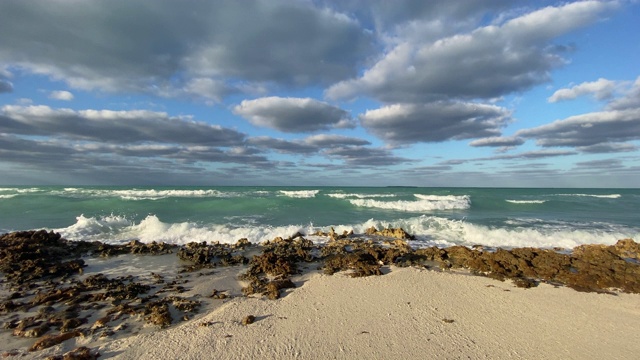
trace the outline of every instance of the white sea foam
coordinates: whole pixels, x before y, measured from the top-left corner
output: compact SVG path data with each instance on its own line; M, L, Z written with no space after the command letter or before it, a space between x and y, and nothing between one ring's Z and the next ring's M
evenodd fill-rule
M557 196L565 196L584 197L604 198L616 199L621 197L621 195L619 194L606 194L602 195L592 194L557 194Z
M205 198L216 197L225 198L238 196L238 194L233 192L223 192L211 189L184 190L176 189L159 190L151 189L141 189L111 190L76 188L65 188L63 193L59 194L64 196L81 197L118 197L124 200L158 200L171 197L188 198Z
M546 202L546 200L504 200L507 202L515 204L542 204Z
M0 199L9 199L14 197L18 195L16 194L5 194L7 195L0 194Z
M572 248L579 245L594 243L610 245L623 238L640 238L640 231L619 226L600 224L594 227L574 225L560 221L541 223L523 221L512 224L525 226L514 226L506 228L497 228L433 216L424 215L390 222L371 219L359 224L333 226L336 232L340 233L353 230L355 234L364 234L365 230L373 226L379 229L386 227L401 227L418 238L409 243L414 247L464 245L469 246L478 244L493 247L538 247L549 248L553 247ZM287 237L296 233L311 234L319 230L328 232L329 228L318 228L311 225L262 226L258 225L200 224L192 222L166 223L151 214L137 223L124 217L114 215L97 218L81 216L77 217L76 223L68 227L54 230L61 233L68 240L98 240L110 243L124 243L136 239L146 243L154 241L178 244L207 241L207 242L234 243L243 237L255 244L280 236ZM307 236L312 240L319 243L327 242L327 238L315 236Z
M329 193L331 194L327 194L327 196L335 198L343 199L354 198L362 199L371 198L387 198L396 197L396 195L394 194L368 194L348 193Z
M395 201L383 201L368 199L356 199L348 200L355 206L393 210L417 212L440 210L461 210L470 208L471 204L471 200L469 196L465 195L459 196L446 196L424 195L416 194L416 196L422 200L412 201L407 201L403 200Z
M319 190L301 190L291 191L281 190L278 192L285 196L295 198L313 198L321 191Z
M290 236L298 232L314 232L311 226L304 227L296 225L278 226L247 226L241 227L219 224L210 224L204 225L191 222L168 223L161 221L156 215L149 215L138 223L132 222L124 217L116 216L111 216L96 218L88 218L81 215L77 219L76 223L66 228L53 229L69 240L86 240L90 241L97 240L109 243L125 243L135 239L147 243L154 241L181 244L206 241L208 242L235 243L242 238L246 238L253 243L257 243L272 239L278 236Z

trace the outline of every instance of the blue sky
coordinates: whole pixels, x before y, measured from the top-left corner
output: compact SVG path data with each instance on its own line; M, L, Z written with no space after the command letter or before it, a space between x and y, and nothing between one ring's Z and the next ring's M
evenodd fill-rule
M489 0L441 1L326 0L168 1L3 0L0 4L0 184L141 185L354 185L577 187L636 187L640 176L640 20L640 4L636 1L521 1Z

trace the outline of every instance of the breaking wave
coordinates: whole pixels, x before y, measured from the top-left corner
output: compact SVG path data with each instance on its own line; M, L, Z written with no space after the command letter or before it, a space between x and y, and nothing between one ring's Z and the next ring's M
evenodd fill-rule
M63 192L59 194L63 196L80 197L118 197L124 200L158 200L171 197L186 198L197 198L220 197L225 198L239 196L235 193L209 189L187 190L172 189L168 190L142 189L111 190L72 188L65 188Z
M388 210L394 210L415 212L441 210L462 210L469 209L471 205L471 201L470 196L466 195L457 196L449 195L444 196L415 194L416 197L421 200L413 201L402 200L396 201L382 201L370 199L350 199L351 204L362 207L376 208Z
M546 200L504 200L507 202L515 204L542 204L546 202Z
M507 227L497 228L434 216L423 215L390 222L372 219L358 224L334 225L335 232L352 231L356 234L364 234L365 230L373 226L379 229L389 226L402 228L416 236L416 240L410 241L410 245L417 248L430 246L481 245L492 247L538 247L545 248L560 247L569 249L579 245L597 243L610 245L623 238L640 238L639 230L611 224L577 224L558 221L549 223L534 223L516 222ZM125 243L135 239L147 243L154 241L181 244L192 242L207 242L234 243L243 237L255 244L278 237L287 237L299 232L305 234L312 234L319 230L327 232L329 227L315 227L311 224L305 225L296 225L272 226L220 224L201 224L193 222L165 223L155 215L150 215L138 222L132 221L122 216L113 215L96 218L81 216L76 217L76 223L66 228L54 229L70 240L97 240L109 243ZM317 243L327 242L328 238L308 235L307 237Z
M285 196L295 198L313 198L321 191L319 190L300 190L292 191L280 190L279 193Z
M325 194L330 197L342 199L355 198L361 199L372 198L387 198L396 197L396 195L394 194L367 194L347 193L332 193L328 194Z

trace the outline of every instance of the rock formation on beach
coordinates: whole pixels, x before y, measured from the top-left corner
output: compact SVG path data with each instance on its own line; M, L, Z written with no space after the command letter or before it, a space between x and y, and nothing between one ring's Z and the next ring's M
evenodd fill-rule
M384 275L383 266L413 266L441 271L457 268L466 269L472 273L501 280L512 280L516 286L528 288L544 282L559 286L564 285L580 291L640 293L640 245L631 239L620 240L614 245L584 245L576 247L571 252L532 248L494 249L459 246L444 248L431 247L414 249L405 241L415 238L402 229L389 227L381 230L373 228L360 235L351 233L337 234L332 230L324 235L330 239L325 245L315 244L299 233L286 238L279 237L256 246L243 239L234 244L192 243L181 246L159 243L143 244L135 240L123 245L110 245L98 242L70 242L53 232L39 231L24 231L0 235L0 284L8 295L0 300L0 318L5 329L20 337L37 338L30 350L36 351L76 337L95 335L110 336L120 325L115 325L123 318L135 319L162 328L187 319L198 312L203 300L180 296L189 281L187 276L168 279L162 274L153 273L145 280L130 275L111 277L99 273L85 274L85 258L92 256L110 257L123 254L144 255L161 255L176 252L186 274L200 270L199 277L208 269L226 266L237 266L239 279L247 285L241 291L246 296L263 296L274 300L296 287L293 277L301 273L302 269L317 268L330 275L339 272L352 277ZM225 301L227 294L215 289L207 301Z

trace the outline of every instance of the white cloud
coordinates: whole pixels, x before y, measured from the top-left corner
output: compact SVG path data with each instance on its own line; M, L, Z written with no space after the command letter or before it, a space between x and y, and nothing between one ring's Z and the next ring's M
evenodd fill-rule
M353 123L347 112L330 104L309 98L297 98L266 97L253 100L245 100L233 108L233 112L243 117L256 126L272 128L280 131L293 133L300 132L310 132L335 128L354 127Z
M571 100L583 95L593 95L596 99L601 100L611 98L616 88L617 84L615 81L608 80L600 77L597 81L591 82L584 82L578 85L576 85L570 88L565 88L555 91L553 95L547 99L552 103L565 100Z
M74 99L74 95L71 92L67 91L53 91L49 94L49 98L62 101L70 101Z
M633 109L604 111L596 112L573 116L534 128L521 130L516 133L517 136L536 139L537 144L544 147L565 146L589 146L634 140L640 140L640 111Z
M327 97L333 99L348 99L363 95L369 95L386 102L422 102L448 98L473 99L488 99L524 90L549 80L551 70L564 64L564 60L558 52L558 47L549 46L552 39L594 22L606 11L615 7L615 3L599 1L581 1L557 7L549 7L512 19L501 25L484 26L464 34L458 34L433 41L423 41L412 39L402 41L371 67L359 78L343 81L331 86L326 92Z
M521 145L526 141L523 138L515 136L511 136L507 137L493 137L478 139L473 141L469 143L470 146L477 147L511 147Z
M159 0L153 2L153 6L143 1L119 0L105 1L57 1L54 6L47 0L22 1L18 0L3 0L0 4L3 20L0 24L0 62L25 72L43 75L65 82L74 88L115 92L141 92L164 96L200 96L206 100L215 102L229 93L227 89L241 90L270 84L292 87L334 82L357 73L357 65L373 52L371 33L364 32L357 20L307 1L268 0L193 2L186 6L182 2Z
M440 142L453 139L455 140L496 136L500 134L500 129L511 121L511 113L505 109L494 105L459 102L447 102L443 101L423 104L396 104L365 112L359 117L363 127L378 137L391 144L403 144L423 142Z
M119 111L91 109L87 110L55 109L45 106L26 106L8 105L0 108L0 132L11 134L53 136L79 140L85 140L116 143L151 142L179 144L199 144L211 146L234 146L242 143L245 135L234 130L200 122L188 121L178 117L170 117L167 113L142 110Z

